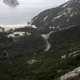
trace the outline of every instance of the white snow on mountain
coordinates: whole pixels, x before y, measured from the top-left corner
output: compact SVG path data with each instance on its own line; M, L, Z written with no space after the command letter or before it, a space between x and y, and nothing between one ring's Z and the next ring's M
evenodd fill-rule
M49 41L48 40L50 36L53 32L52 30L51 32L50 32L46 34L41 34L41 37L45 40L46 44L46 49L45 47L44 51L49 51L49 50L51 47L51 45Z
M38 62L36 59L31 59L26 62L31 65Z
M80 50L75 50L77 51L74 51L68 54L70 55L67 56L72 57L70 56L74 57L78 55L80 55Z
M45 16L43 20L46 21L46 20L48 17L49 16Z
M68 4L66 4L61 7L65 8Z
M54 18L54 19L58 19L64 15L59 15L55 17Z
M61 56L61 59L65 59L66 57L65 53L64 55Z
M53 32L53 31L50 32L46 34L42 34L41 36L45 39L48 40L50 36Z
M50 50L51 46L50 42L47 40L46 41L46 48L43 50L46 52Z
M74 13L72 13L71 12L70 17L73 17L74 15Z

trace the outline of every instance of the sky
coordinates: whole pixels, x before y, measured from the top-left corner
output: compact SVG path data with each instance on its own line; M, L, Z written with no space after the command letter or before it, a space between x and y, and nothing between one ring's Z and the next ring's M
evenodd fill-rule
M62 4L66 2L68 0L17 0L19 1L19 5L17 7L13 8L6 5L2 2L2 0L0 2L0 24L3 25L1 24L6 25L4 24L9 25L20 24L24 24L31 20L32 18L42 11L47 9L55 7Z

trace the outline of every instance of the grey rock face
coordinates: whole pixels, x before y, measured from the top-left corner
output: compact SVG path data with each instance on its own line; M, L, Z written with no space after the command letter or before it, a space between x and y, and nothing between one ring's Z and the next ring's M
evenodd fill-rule
M80 24L80 1L78 0L69 0L69 1L64 4L63 4L58 7L49 9L42 12L36 16L32 19L32 24L37 26L42 33L46 33L47 31L47 34L50 30L53 31L55 29L59 30L65 28L69 26L76 25ZM52 30L51 28L52 26Z

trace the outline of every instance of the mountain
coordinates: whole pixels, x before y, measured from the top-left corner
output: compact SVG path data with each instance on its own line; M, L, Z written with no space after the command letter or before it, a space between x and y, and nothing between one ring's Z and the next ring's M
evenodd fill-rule
M36 28L28 27L24 26L24 28L17 28L8 32L5 32L5 30L1 28L0 37L0 77L1 80L79 80L80 78L80 38L80 26L79 21L80 19L79 8L80 1L78 0L71 0L56 8L53 8L45 11L41 13L37 16L32 19L32 24L36 26ZM24 32L24 35L20 36L17 33L15 37L8 37L8 35L13 34L16 32ZM27 33L30 33L30 35L27 35ZM68 75L67 77L65 76ZM76 71L77 70L79 71Z
M75 69L75 68L80 66L79 64L80 56L80 45L79 47L80 41L80 37L79 39L80 33L80 0L69 0L69 1L62 5L61 5L58 7L46 10L42 12L36 16L32 19L32 24L37 26L38 29L41 34L45 34L46 35L48 33L52 32L49 37L48 40L48 41L51 45L51 46L48 52L46 53L49 53L47 57L48 57L47 59L49 59L49 56L50 58L50 60L48 60L50 61L46 60L51 63L55 66L54 67L48 66L48 72L46 68L45 77L44 78L44 75L42 79L46 80L50 79L48 80L79 80L80 78L80 74L78 70L78 73L71 70ZM63 76L59 79L56 78L62 74ZM46 64L45 66L47 67L47 62L44 64ZM50 57L51 56L49 55L55 55L51 57ZM43 76L38 77L40 78ZM51 58L53 58L53 60L52 60ZM44 71L40 72L43 73L43 72ZM51 62L53 61L53 63ZM71 71L73 72L70 72Z
M42 12L38 15L33 18L32 20L32 24L36 25L40 30L42 33L46 33L54 29L55 28L59 29L57 30L64 28L74 25L79 25L80 23L80 8L79 4L80 6L80 1L78 0L71 0L65 3L66 4L61 5L58 7L46 10Z

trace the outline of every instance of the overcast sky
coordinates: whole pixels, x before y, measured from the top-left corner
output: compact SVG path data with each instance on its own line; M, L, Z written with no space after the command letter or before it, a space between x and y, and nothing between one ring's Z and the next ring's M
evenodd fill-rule
M22 24L26 23L31 20L31 18L38 14L40 12L46 9L58 6L58 5L62 4L68 0L18 0L20 4L16 7L14 8L12 8L6 5L1 1L0 2L0 24Z

